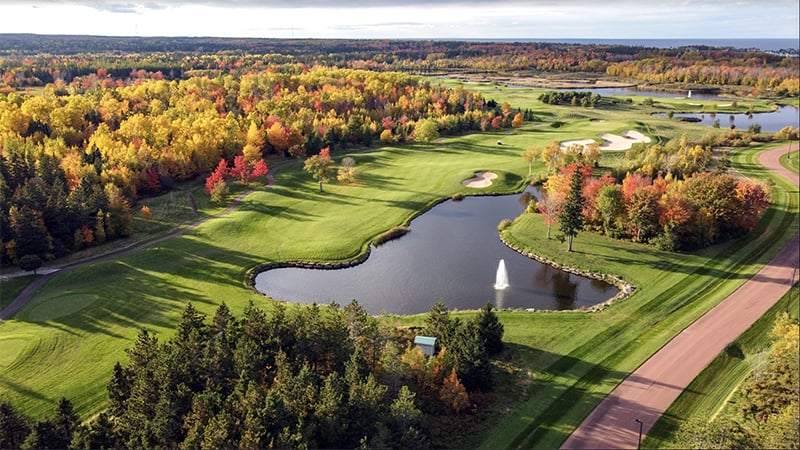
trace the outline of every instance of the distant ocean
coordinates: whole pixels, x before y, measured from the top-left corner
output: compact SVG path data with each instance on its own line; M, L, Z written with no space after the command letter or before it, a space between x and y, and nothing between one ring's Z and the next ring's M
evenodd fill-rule
M502 39L465 39L470 41L491 42L534 42L588 44L603 44L646 47L651 48L676 48L686 46L698 46L731 47L738 49L757 49L763 51L800 50L800 38L741 38L721 39L699 38L665 39L622 39L582 38L578 39L562 38L555 39L551 38L519 38L513 39L506 38Z

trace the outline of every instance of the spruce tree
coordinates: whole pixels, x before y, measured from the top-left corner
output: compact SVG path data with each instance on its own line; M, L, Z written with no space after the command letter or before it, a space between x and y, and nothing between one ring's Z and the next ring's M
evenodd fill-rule
M573 239L583 227L583 208L585 201L582 195L583 181L583 176L580 165L575 165L570 181L569 192L563 206L559 219L559 230L567 237L568 243L568 252L572 251Z
M480 310L478 315L475 319L477 330L486 347L488 354L493 355L499 354L503 349L503 344L502 339L504 332L504 327L493 310L491 303L487 302L485 306Z

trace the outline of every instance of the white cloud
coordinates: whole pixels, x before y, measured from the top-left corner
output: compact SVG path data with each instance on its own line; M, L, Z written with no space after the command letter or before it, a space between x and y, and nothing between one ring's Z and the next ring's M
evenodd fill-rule
M673 0L615 0L604 2L589 0L448 0L436 2L417 0L337 1L301 0L5 0L0 5L0 17L25 17L27 20L6 20L1 31L12 33L187 36L358 38L627 38L640 37L663 38L704 37L798 37L798 0L744 1L737 2L710 0L677 3Z

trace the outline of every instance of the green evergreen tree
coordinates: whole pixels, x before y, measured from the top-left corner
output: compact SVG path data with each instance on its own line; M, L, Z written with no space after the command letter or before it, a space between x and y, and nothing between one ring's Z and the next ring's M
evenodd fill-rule
M116 362L113 370L112 377L107 386L110 403L109 408L111 414L117 417L122 416L126 408L126 402L130 396L131 384L131 373L127 368L123 368L119 362Z
M469 390L490 390L493 384L493 380L489 355L485 343L475 321L471 321L458 328L451 344L448 348L450 357L454 362L454 366L464 386Z
M30 433L25 439L20 448L25 449L37 450L42 449L65 449L70 441L59 435L53 422L48 419L44 419L35 423L32 427Z
M314 408L314 418L317 425L316 442L321 448L337 448L342 446L347 432L348 423L344 419L347 413L345 399L345 383L343 377L337 372L332 372L325 378L324 383L319 393L319 398Z
M58 448L67 448L72 439L74 433L77 429L80 423L77 415L71 402L63 396L58 402L55 415L52 421L55 431L60 439Z
M583 176L580 169L580 165L576 165L570 179L570 185L568 195L564 202L562 210L559 216L559 230L567 237L569 253L573 250L573 239L579 231L583 229L583 206L585 201L582 195L583 180Z
M453 336L458 324L457 320L455 321L450 318L448 309L443 301L439 300L431 307L425 320L425 327L423 332L428 336L437 338L437 348L447 344Z
M20 448L28 435L31 431L27 423L27 419L21 414L14 410L12 406L8 403L2 402L0 405L0 448L4 449L9 448L9 449Z
M73 436L70 448L77 449L111 449L120 448L120 444L118 440L117 434L114 429L114 425L106 413L101 413L86 426L80 426Z
M491 303L487 302L485 306L481 309L475 319L476 327L481 338L484 342L487 351L489 355L496 355L502 352L504 346L502 340L504 332L504 328L502 324L493 309Z

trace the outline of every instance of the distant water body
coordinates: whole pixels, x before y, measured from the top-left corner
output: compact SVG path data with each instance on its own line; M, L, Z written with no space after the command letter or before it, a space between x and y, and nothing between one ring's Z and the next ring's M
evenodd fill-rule
M487 42L527 42L586 44L598 44L632 46L651 48L661 48L665 49L692 46L732 47L738 49L757 49L763 51L776 51L789 49L800 50L800 38L742 38L720 39L694 38L670 39L590 39L583 38L579 39L564 38L560 39L545 38L513 39L506 38L504 39L465 39L470 41Z

